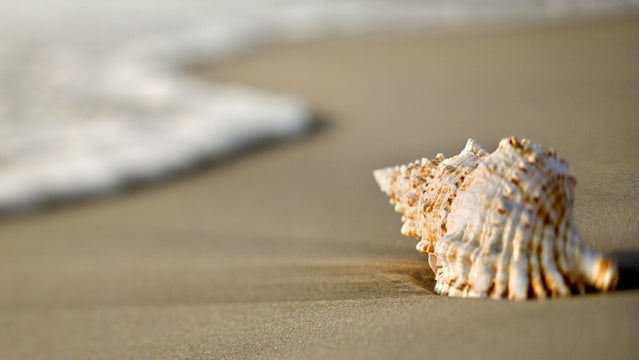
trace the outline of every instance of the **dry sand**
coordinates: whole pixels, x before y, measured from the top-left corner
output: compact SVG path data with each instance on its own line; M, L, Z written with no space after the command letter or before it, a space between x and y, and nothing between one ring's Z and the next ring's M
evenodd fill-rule
M578 180L575 215L583 236L595 249L614 253L626 268L621 279L632 286L639 257L639 16L605 20L425 34L371 36L333 39L267 50L214 69L200 68L204 76L298 94L308 99L324 117L326 123L316 135L297 142L266 148L174 181L102 201L82 204L0 223L0 350L2 359L155 358L628 358L639 353L639 291L632 288L610 294L544 301L520 302L451 299L432 294L433 277L424 258L414 251L415 241L399 235L400 221L372 180L371 169L440 153L457 153L471 136L492 150L500 138L513 134L556 147Z

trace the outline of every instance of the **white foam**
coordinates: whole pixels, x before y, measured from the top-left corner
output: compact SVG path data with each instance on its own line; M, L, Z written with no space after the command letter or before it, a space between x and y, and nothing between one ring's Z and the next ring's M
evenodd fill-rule
M200 160L225 156L263 139L285 139L302 134L309 128L311 115L304 102L292 96L272 94L240 86L208 82L196 78L185 69L190 65L201 61L220 62L254 49L275 43L304 40L322 35L361 32L373 30L522 18L543 18L582 14L596 14L634 8L639 1L490 1L478 3L471 0L456 1L364 0L349 1L269 0L164 1L134 0L122 2L51 0L44 7L41 1L31 0L18 2L0 2L0 123L0 211L36 205L46 200L113 191L130 181L154 179L191 166Z

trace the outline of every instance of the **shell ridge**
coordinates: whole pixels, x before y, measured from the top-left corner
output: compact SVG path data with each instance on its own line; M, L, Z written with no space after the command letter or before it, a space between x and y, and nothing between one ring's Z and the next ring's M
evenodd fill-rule
M497 239L499 242L498 260L496 272L494 278L494 287L492 296L500 298L506 296L508 289L509 269L511 260L510 256L512 251L511 249L512 243L508 240L513 238L517 225L515 222L522 208L516 208L514 213L509 211L508 215L513 215L510 221L506 222L504 231L501 238Z
M528 214L527 209L522 208L521 215L521 221L515 230L513 242L513 253L509 270L509 281L508 285L509 293L508 295L509 299L517 300L526 299L529 285L528 270L528 258L527 254L528 248L528 243L530 240L530 222L528 218Z
M570 284L575 283L571 280L573 276L567 266L565 259L565 254L566 254L563 250L563 244L564 240L563 233L567 217L567 210L563 207L562 207L559 214L559 218L556 223L559 225L555 225L555 236L557 240L558 245L553 247L554 253L555 262L557 265L558 271L564 276L564 281L570 288Z
M531 241L529 247L529 252L530 256L529 261L530 277L530 287L534 295L539 298L545 298L547 294L541 271L541 262L540 245L543 228L543 220L538 217L535 222L531 236Z
M540 245L541 263L541 267L542 269L544 282L548 291L552 297L560 295L565 296L568 292L563 282L563 278L559 276L557 268L551 260L554 256L554 251L548 244L551 240L548 233L548 227L544 226L542 229L542 236Z
M439 287L436 287L436 292L446 295L450 286L450 282L451 278L449 274L453 274L450 268L454 261L454 256L450 253L454 251L454 247L457 241L462 234L461 232L457 232L446 235L437 241L435 252L438 258L438 272L436 275L440 280L436 281Z

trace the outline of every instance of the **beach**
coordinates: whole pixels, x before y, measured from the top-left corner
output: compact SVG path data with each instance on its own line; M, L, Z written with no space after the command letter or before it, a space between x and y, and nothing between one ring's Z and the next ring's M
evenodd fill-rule
M270 47L213 67L203 63L193 67L193 76L295 95L307 100L317 115L315 132L292 142L263 146L174 179L113 197L77 203L0 222L0 345L3 359L276 358L628 358L639 351L635 336L639 328L639 292L633 285L609 294L526 302L457 299L438 296L433 291L434 277L425 258L413 249L417 241L400 236L400 219L372 179L372 170L442 153L448 156L458 153L471 136L492 152L502 137L530 138L554 149L570 163L570 172L577 180L574 214L584 240L596 250L612 254L623 266L621 281L628 285L639 267L639 194L637 176L639 169L639 19L638 15L591 19L341 37Z

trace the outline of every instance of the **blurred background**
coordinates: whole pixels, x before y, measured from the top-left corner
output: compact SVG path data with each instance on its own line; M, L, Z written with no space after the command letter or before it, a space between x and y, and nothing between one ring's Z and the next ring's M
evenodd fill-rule
M408 0L118 1L0 1L0 357L4 359L71 358L415 358L420 357L563 358L627 358L637 351L639 242L639 144L639 1L556 0L422 1ZM443 298L432 293L434 278L424 257L413 250L416 241L400 236L401 221L371 177L374 169L427 157L456 155L471 136L492 152L500 139L511 135L534 139L569 161L571 174L578 180L574 213L584 240L597 250L611 254L620 263L625 291L575 299L511 304Z
M279 96L242 87L202 81L185 70L193 64L216 64L270 45L302 41L329 36L452 26L541 21L619 14L635 9L636 2L630 1L418 1L293 1L279 0L254 2L248 1L151 1L117 2L52 0L48 1L4 1L0 22L0 137L0 212L9 213L61 200L114 191L128 184L160 177L189 168L203 160L227 155L256 142L299 135L309 128L311 114L305 102L293 94Z

